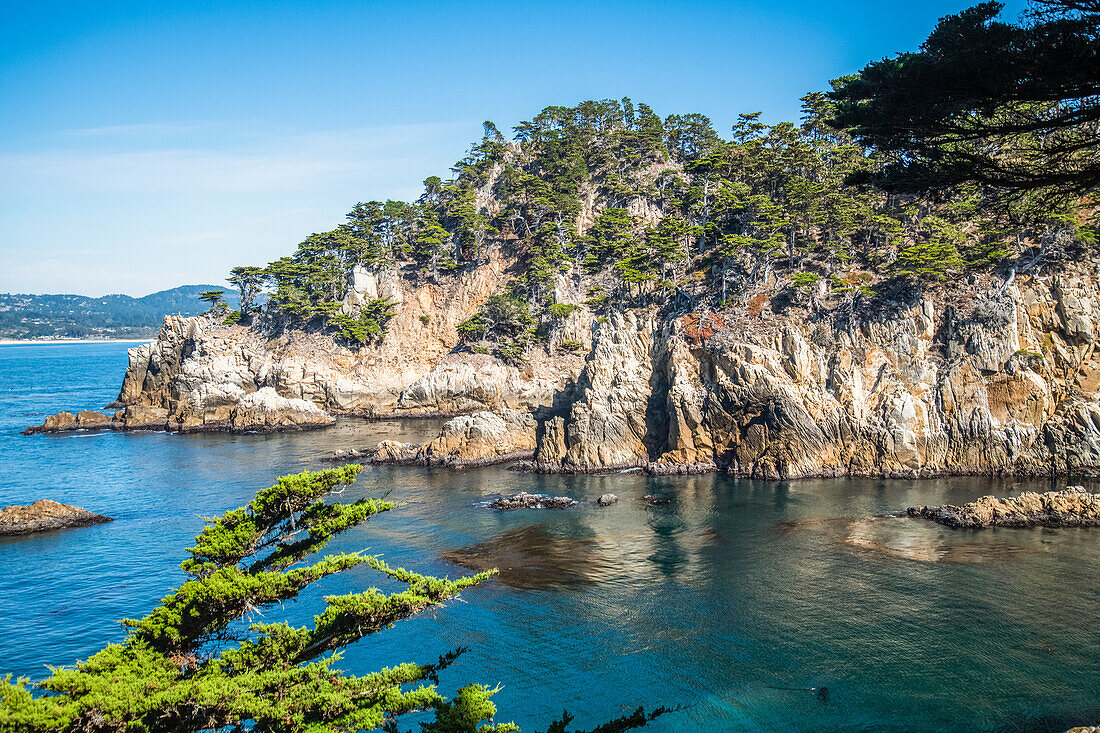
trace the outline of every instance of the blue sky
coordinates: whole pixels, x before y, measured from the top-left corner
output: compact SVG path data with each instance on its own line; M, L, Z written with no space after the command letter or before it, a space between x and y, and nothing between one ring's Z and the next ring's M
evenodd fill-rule
M504 131L548 105L626 96L650 104L658 114L704 112L725 133L738 113L761 110L769 121L798 118L799 97L875 59L918 47L938 18L972 2L749 1L739 2L282 2L62 3L0 2L0 292L145 293L186 283L220 283L234 264L263 264L288 252L309 233L332 228L358 200L415 197L425 176L444 175L490 118ZM1019 1L1007 4L1013 17L1022 6Z

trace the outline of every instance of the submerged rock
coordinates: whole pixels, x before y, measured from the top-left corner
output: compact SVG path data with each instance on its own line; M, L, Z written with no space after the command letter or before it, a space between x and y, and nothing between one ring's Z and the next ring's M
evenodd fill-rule
M980 529L992 526L1015 527L1028 527L1037 526L1060 527L1095 526L1100 525L1100 494L1093 494L1080 487L1069 487L1065 490L1041 493L1025 492L1018 497L1000 498L986 496L961 506L945 505L936 507L924 506L909 507L906 513L912 517L923 517L950 527Z
M574 499L562 496L558 497L549 497L525 492L521 492L516 494L498 499L489 504L490 508L503 511L522 509L539 509L543 508L556 509L568 508L578 504Z
M27 506L12 505L0 510L0 536L27 534L71 527L81 527L113 521L112 518L90 512L82 508L44 499Z
M552 534L543 525L528 525L508 530L493 538L470 546L453 549L442 553L443 559L474 572L494 569L498 571L495 580L511 587L534 590L582 586L594 584L621 570L618 557L602 548L594 538L581 538Z

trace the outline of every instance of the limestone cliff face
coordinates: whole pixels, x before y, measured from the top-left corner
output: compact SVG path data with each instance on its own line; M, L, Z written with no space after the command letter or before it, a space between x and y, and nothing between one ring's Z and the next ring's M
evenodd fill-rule
M746 313L691 316L661 322L634 316L614 316L600 325L578 386L580 396L566 414L547 420L540 432L536 462L545 471L587 471L641 465L655 472L680 472L723 468L735 473L767 478L819 475L920 475L999 472L1029 474L1100 469L1100 356L1096 352L1100 296L1096 270L1082 268L1041 279L1022 277L965 305L930 297L865 309L862 317L829 314L816 325L799 318L773 319L766 328Z

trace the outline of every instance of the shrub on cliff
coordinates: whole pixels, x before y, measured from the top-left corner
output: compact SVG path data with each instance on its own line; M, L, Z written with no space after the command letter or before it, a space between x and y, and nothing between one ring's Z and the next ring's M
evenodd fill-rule
M512 294L506 293L490 296L476 314L462 323L457 328L460 337L467 341L490 338L496 340L512 338L522 335L535 322L523 300Z
M341 648L428 609L489 578L492 571L453 580L430 577L386 565L380 558L359 553L328 555L309 566L300 563L322 550L332 537L394 506L389 502L365 498L349 504L324 502L323 497L336 487L351 484L362 467L350 466L283 477L247 505L210 520L181 566L190 578L143 618L122 621L129 630L123 643L111 644L74 668L51 668L52 675L41 683L0 678L0 731L168 731L235 730L325 733L379 729L396 732L398 716L425 711L434 711L434 720L421 726L432 733L517 732L514 723L491 724L497 711L490 699L496 690L473 684L462 687L450 701L437 691L439 675L461 655L461 648L429 663L402 663L359 677L336 670ZM406 586L390 595L377 589L325 597L326 607L310 627L295 628L284 622L262 621L241 629L241 620L275 610L317 580L363 564ZM648 714L640 711L604 725L601 730L620 731L641 726L664 710L660 708ZM564 733L568 715L550 729ZM35 686L52 694L34 696Z
M339 313L332 316L329 320L330 325L335 328L340 336L349 341L362 345L370 344L377 337L385 333L385 327L387 323L395 314L396 302L389 299L373 299L363 306L358 316L354 317L347 314Z

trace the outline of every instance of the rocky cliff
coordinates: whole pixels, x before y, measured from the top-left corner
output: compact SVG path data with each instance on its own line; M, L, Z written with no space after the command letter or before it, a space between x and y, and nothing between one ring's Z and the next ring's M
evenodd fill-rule
M1100 469L1100 357L1097 353L1100 295L1097 268L1089 263L1066 265L1048 275L997 276L925 287L902 283L877 295L852 295L825 306L791 303L773 283L745 296L746 304L711 312L700 309L629 309L596 319L583 310L562 324L570 342L591 344L586 356L554 347L553 336L519 367L456 347L455 327L506 281L505 262L495 259L441 285L426 283L401 293L401 307L381 345L353 351L324 335L293 332L264 336L259 329L215 325L203 318L167 318L157 342L133 349L114 417L91 413L57 415L37 430L101 427L196 429L277 429L329 425L332 414L403 415L487 413L474 421L452 423L437 440L401 455L423 462L466 465L534 454L534 467L546 472L585 472L641 467L658 474L720 470L762 478L845 475L927 476L949 473L1045 474ZM580 342L579 317L591 325ZM375 281L363 287L374 295Z
M1100 359L1096 352L1100 302L1096 267L1087 264L1044 277L1021 277L969 287L958 285L858 299L831 311L744 309L663 319L632 314L614 315L599 324L572 405L540 426L536 462L543 471L589 471L641 465L658 474L716 469L762 478L789 478L816 475L924 476L948 473L1044 473L1100 469Z
M156 341L132 349L113 416L89 412L58 414L26 433L103 428L128 429L166 429L175 431L292 429L330 425L334 415L380 416L391 415L420 416L465 414L481 410L534 410L570 390L583 364L583 356L567 350L538 354L519 367L484 354L457 351L457 325L474 314L489 296L505 288L507 263L495 249L485 264L439 282L408 282L385 272L375 274L358 267L345 301L350 305L383 296L399 304L379 345L354 350L327 334L277 330L262 322L255 327L225 326L208 317L166 317Z

